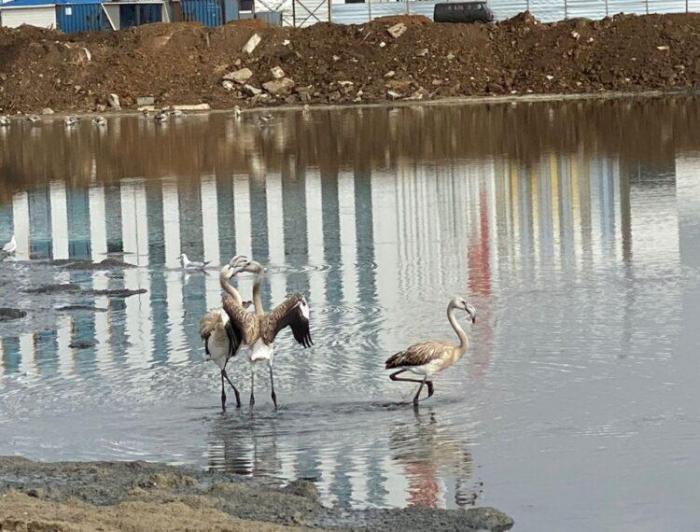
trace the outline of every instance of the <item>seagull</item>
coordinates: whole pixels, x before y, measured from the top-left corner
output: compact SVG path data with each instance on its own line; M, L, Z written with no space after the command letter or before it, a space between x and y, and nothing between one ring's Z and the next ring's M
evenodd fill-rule
M237 105L235 105L233 110L235 118L238 119L240 119L242 113L240 107Z
M168 121L169 117L168 113L163 111L159 111L159 112L155 114L154 118L156 122L161 123Z
M10 121L9 117L8 117L4 115L0 115L0 127L9 127L11 122Z
M35 124L41 123L40 122L41 120L39 116L35 114L30 114L32 115L28 115L26 118L30 123Z
M186 116L186 115L183 111L178 109L174 109L169 112L169 115L174 118L181 118Z
M17 249L17 245L15 235L12 235L10 241L5 244L2 249L3 253L10 255L15 253Z
M182 253L179 258L183 269L186 270L204 270L211 261L200 262L194 261L190 261L186 254Z
M77 125L79 121L79 118L75 116L66 116L64 119L64 125L67 127L72 127Z
M106 126L107 122L105 118L102 116L97 116L93 118L93 124L98 127Z

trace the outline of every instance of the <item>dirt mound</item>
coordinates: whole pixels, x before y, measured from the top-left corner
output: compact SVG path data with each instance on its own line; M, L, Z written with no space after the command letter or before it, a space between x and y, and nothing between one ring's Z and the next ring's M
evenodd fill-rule
M242 19L228 22L225 26L230 26L246 28L255 29L264 29L272 27L268 23L260 19Z
M422 15L397 15L393 16L376 17L373 22L383 23L387 25L391 25L399 23L403 23L407 26L419 26L433 24L432 20Z
M497 24L436 24L421 16L385 17L363 25L336 25L323 22L304 29L271 27L261 21L241 21L210 29L195 23L153 24L121 31L66 36L54 31L26 27L14 30L0 28L0 107L4 113L37 111L47 106L56 110L105 111L109 93L118 93L123 107L134 108L138 96L153 96L157 105L208 103L214 108L309 103L341 103L486 95L694 89L700 82L700 14L617 16L599 21L579 19L552 24L540 23L527 12ZM396 39L386 29L397 21L405 23L408 29ZM252 53L243 52L243 47L255 32L262 38ZM274 83L272 68L280 67L288 80ZM246 68L245 74L240 82L232 80L236 71Z

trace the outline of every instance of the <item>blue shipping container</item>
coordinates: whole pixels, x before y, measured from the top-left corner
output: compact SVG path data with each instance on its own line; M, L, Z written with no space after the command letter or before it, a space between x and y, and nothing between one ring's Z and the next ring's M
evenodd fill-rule
M79 4L56 5L57 17L57 28L66 33L75 33L91 31L98 31L112 29L100 3L88 4L79 3Z
M223 19L221 5L218 0L181 0L182 16L184 21L198 22L206 26L212 27L221 25Z
M124 29L139 25L153 23L162 22L162 4L123 4L119 6L120 10L120 29Z
M223 0L223 4L224 22L228 22L239 19L239 11L238 0Z
M139 24L146 24L162 22L162 10L164 6L161 4L147 4L143 5L139 5Z

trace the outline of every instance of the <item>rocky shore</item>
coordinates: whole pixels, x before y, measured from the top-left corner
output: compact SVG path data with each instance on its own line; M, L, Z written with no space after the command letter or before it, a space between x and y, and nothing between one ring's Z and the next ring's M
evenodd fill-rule
M364 25L338 25L322 23L303 29L270 27L259 21L243 21L209 29L193 23L147 25L122 31L71 35L29 27L14 29L0 28L0 113L100 112L181 105L191 109L264 107L280 105L345 104L474 96L661 91L693 91L700 81L700 14L619 15L598 21L575 19L544 25L525 13L496 24L438 24L418 15L379 19Z
M391 531L400 530L487 530L498 532L510 530L514 520L493 508L477 508L462 510L439 510L424 508L369 510L330 509L320 505L314 483L301 480L285 484L271 479L260 479L143 462L41 463L17 457L0 457L0 531L28 531L148 530L152 531L203 530L249 531L306 530L310 529Z

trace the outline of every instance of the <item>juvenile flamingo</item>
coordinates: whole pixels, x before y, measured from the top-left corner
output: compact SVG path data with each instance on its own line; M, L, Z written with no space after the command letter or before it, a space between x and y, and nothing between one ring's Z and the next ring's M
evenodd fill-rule
M421 383L413 400L414 407L418 405L420 394L424 385L428 387L428 398L434 394L434 386L430 377L439 372L451 366L462 357L469 347L469 340L464 330L458 322L455 315L456 310L465 310L474 324L476 319L476 309L460 296L455 296L449 303L447 309L447 317L460 341L457 345L447 342L435 340L430 340L412 345L405 350L396 353L386 360L385 369L399 369L390 375L390 379L394 381L404 381ZM397 376L407 371L424 378L421 379L403 378Z

